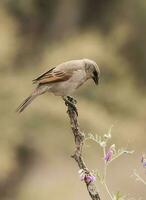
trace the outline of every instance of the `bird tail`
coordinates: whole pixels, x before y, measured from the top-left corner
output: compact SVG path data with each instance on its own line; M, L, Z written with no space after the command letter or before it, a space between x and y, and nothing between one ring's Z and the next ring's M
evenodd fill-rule
M21 113L23 111L24 111L25 108L38 96L36 94L32 93L31 95L24 100L16 110L16 112Z

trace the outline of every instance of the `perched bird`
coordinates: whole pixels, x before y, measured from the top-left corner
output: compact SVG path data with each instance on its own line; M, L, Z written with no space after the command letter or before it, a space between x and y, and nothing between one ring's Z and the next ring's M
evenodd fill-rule
M47 92L51 92L57 96L61 96L64 100L72 105L70 101L70 97L69 96L75 92L77 88L79 88L83 83L89 79L93 79L96 85L97 83L98 85L100 72L98 67L96 63L93 61L89 59L82 59L78 60L74 60L68 61L58 65L55 67L50 69L33 80L33 83L38 85L37 86L28 98L25 99L22 103L17 109L17 112L21 113L36 97Z

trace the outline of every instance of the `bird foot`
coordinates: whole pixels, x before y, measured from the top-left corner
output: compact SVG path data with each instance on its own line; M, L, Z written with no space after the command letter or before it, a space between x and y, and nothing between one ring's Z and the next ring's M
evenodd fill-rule
M67 99L74 104L77 104L77 100L71 96L67 96Z
M78 102L73 98L74 97L68 96L65 98L62 99L66 102L65 103L66 106L70 106L70 107L76 114L78 117L78 112L76 106L74 105Z

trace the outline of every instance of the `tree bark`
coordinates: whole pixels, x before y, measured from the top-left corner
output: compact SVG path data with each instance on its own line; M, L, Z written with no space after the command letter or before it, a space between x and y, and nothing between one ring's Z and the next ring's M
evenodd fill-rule
M77 109L74 109L71 105L66 103L68 116L69 116L70 122L71 127L73 135L74 135L75 145L75 151L73 155L72 156L77 163L80 169L82 169L86 174L87 175L92 175L91 171L88 169L83 158L82 151L82 150L84 143L85 136L83 135L85 134L80 131L79 123L78 123ZM101 199L97 190L95 183L91 181L92 182L90 182L85 179L84 180L84 181L87 187L88 192L92 200L101 200ZM75 105L76 102L72 99L72 101L71 103Z

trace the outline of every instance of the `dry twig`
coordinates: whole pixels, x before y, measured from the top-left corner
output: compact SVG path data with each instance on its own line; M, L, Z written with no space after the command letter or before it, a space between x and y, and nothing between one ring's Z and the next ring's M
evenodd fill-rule
M73 153L72 158L74 158L78 165L80 169L84 171L86 174L87 175L92 175L91 171L88 169L84 161L82 154L82 149L84 144L84 140L85 136L84 135L80 130L79 124L77 118L77 110L75 106L76 102L75 100L71 98L70 100L71 102L74 106L73 106L67 102L65 103L68 108L67 112L70 119L71 128L74 136L76 149L75 150L74 155ZM95 183L91 181L92 182L90 182L85 179L84 180L85 184L86 182L87 189L92 200L101 200L101 199L97 190Z

